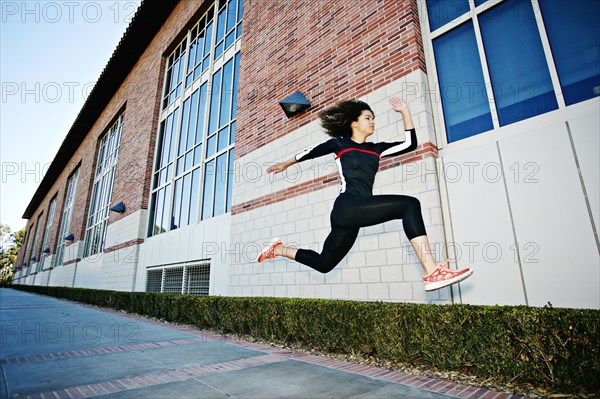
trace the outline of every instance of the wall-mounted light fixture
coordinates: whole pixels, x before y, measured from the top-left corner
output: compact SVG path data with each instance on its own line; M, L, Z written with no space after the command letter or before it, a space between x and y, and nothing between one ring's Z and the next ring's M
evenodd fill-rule
M279 103L283 109L287 117L290 118L300 113L309 108L311 104L306 98L300 91L296 91L296 92L285 98L279 101Z
M64 237L64 240L69 241L74 241L74 234L70 233L72 234L70 234Z
M27 263L26 262L22 262L21 266L24 267L28 266L27 265Z
M125 206L123 202L119 202L119 203L113 206L110 210L116 212L121 213L125 211Z
M36 262L36 257L34 256L30 259L31 261L32 262Z
M51 248L48 247L44 248L42 252L45 254L49 254L50 253L50 249Z

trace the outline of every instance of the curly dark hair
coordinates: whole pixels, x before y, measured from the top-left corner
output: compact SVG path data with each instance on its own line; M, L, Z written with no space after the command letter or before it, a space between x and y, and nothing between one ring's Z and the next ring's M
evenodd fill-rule
M352 122L357 121L363 111L367 110L374 113L368 104L359 100L347 100L349 101L344 101L324 110L319 113L321 124L326 134L333 137L339 137L350 138L352 135L352 130L351 126Z

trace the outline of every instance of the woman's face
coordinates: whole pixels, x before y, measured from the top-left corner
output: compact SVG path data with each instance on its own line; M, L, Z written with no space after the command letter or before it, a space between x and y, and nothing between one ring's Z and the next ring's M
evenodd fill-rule
M367 110L363 110L357 121L352 123L353 130L357 131L365 136L369 136L373 134L375 127L375 118L372 112Z

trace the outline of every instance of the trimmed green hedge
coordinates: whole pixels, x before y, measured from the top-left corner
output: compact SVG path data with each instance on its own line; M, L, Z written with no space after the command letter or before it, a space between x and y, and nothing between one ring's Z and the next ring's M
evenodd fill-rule
M299 344L331 353L360 353L407 364L424 366L434 370L464 372L501 383L511 382L571 391L600 389L600 310L496 306L438 305L285 298L243 297L202 297L187 295L110 291L62 287L12 286L17 289L163 319L217 330L223 333L244 334L289 345Z

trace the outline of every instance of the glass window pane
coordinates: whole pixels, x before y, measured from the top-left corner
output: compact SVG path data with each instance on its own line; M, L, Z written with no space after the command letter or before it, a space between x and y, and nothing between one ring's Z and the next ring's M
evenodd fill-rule
M553 110L558 108L545 56L543 50L532 6L530 0L508 0L484 13L479 17L482 36L488 64L500 125L505 125Z
M185 170L189 170L193 164L193 154L192 150L185 155Z
M191 99L191 106L189 127L187 133L187 142L185 148L186 151L192 148L195 143L194 142L196 133L196 129L198 106L198 94L199 96L198 90L192 94Z
M197 39L197 44L198 50L195 55L194 65L195 65L199 64L202 60L204 53L203 51L204 47L204 32L199 35Z
M468 0L427 0L427 10L431 32L435 30L447 23L468 12L470 9Z
M190 200L189 223L194 225L197 221L197 217L198 199L200 188L200 168L198 168L192 172L192 179L190 193Z
M193 80L193 76L192 72L194 68L194 59L196 55L196 53L201 53L201 47L199 50L197 47L197 41L193 41L191 45L190 44L188 63L187 71L186 84L185 82L186 89L191 84Z
M182 156L177 160L176 176L180 175L185 169L185 158L186 157Z
M157 230L155 229L157 216L156 215L157 206L158 192L154 192L152 195L150 203L150 219L148 229L148 236L152 236L156 234L155 232Z
M189 117L190 113L190 104L191 100L189 98L184 101L183 108L183 113L180 132L179 146L178 151L178 155L184 154L185 150L186 138L186 134L188 130Z
M231 126L230 140L230 144L234 144L235 140L236 130L236 122L233 122Z
M189 207L191 183L191 173L188 173L183 179L182 203L180 225L184 226L189 224L188 218L189 214Z
M182 178L175 181L174 191L173 206L173 213L171 229L174 230L181 226L181 208L182 182Z
M202 48L201 46L198 50L198 39L194 39L190 45L188 57L188 71L191 71L195 64L195 61L197 57L197 53L201 53Z
M168 163L172 162L175 149L176 131L177 126L176 128L178 118L179 108L176 108L174 112L173 113L172 124L172 128L171 128L169 133L170 141L168 149Z
M228 146L229 142L229 128L227 127L219 131L218 136L218 141L217 152L218 152L222 150Z
M204 44L204 54L209 54L212 41L212 37L213 25L212 20L208 25L206 31L206 36Z
M211 91L212 99L211 97L211 102L209 118L209 133L213 133L217 130L218 122L218 111L220 99L221 85L221 80L222 70L218 70L214 75L212 80Z
M162 227L161 232L166 232L169 224L170 214L169 216L170 208L169 204L171 193L170 194L171 188L171 186L169 185L162 190L163 192L163 202L164 206L162 210L162 221L161 225Z
M155 201L154 224L154 235L162 233L161 228L162 230L162 213L164 205L163 199L164 197L164 190L162 189L156 193Z
M220 215L225 212L225 197L226 191L225 191L227 180L227 168L228 164L227 159L227 153L224 153L217 158L217 164L215 188L215 192L214 197L215 197L214 206L214 216Z
M194 165L198 165L201 162L202 146L200 143L194 150Z
M600 1L580 0L540 0L539 2L555 64L557 69L564 98L567 106L600 95L600 25L599 21L600 9Z
M212 217L213 201L214 188L215 166L215 159L205 164L204 182L203 199L202 216L202 220Z
M233 92L233 86L232 82L233 78L233 59L226 63L223 69L223 76L221 88L220 92L221 100L219 127L223 126L230 121L231 113L232 96Z
M235 31L233 31L227 35L225 41L225 46L223 47L228 48L233 44L235 40Z
M445 122L448 142L453 142L492 129L493 125L484 81L483 74L472 22L470 21L434 40L433 43Z
M216 141L217 135L215 134L208 139L207 144L207 150L206 157L208 158L215 154L216 148Z
M228 2L227 9L227 25L226 32L228 32L234 28L237 21L236 6L236 1L231 0Z
M179 65L180 61L181 60L177 59L174 64L172 70L170 86L171 90L172 90L176 87L177 83L179 80Z
M489 0L475 0L475 6L478 6L488 1Z
M215 58L217 58L222 55L222 54L224 50L224 41L221 41L220 44L217 45L215 49Z
M165 125L166 121L162 121L160 125L158 137L157 142L157 154L155 162L155 172L161 167L162 161L162 151L164 140ZM156 184L156 179L155 182Z
M181 61L179 64L179 70L180 68L179 74L179 78L177 90L177 94L179 95L181 90L181 83L183 80L183 78L185 70L184 56L182 56Z
M168 162L168 155L170 140L170 135L172 124L172 115L169 115L166 120L166 122L164 125L164 130L161 136L161 144L162 144L160 160L159 167L165 167Z
M238 0L237 13L237 20L240 21L242 20L243 10L243 0Z
M199 107L198 111L196 127L195 138L195 143L201 143L205 126L205 122L207 99L207 90L208 84L206 83L200 87L200 100L198 106Z
M218 15L217 27L216 38L216 42L218 42L222 40L225 32L226 8L225 8L221 10L221 11Z
M154 174L154 179L153 190L157 188L161 183L162 177L162 171L160 171Z

